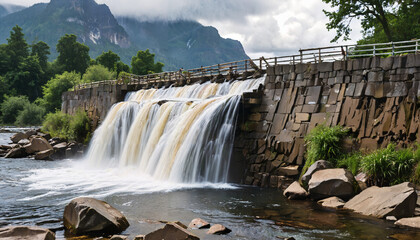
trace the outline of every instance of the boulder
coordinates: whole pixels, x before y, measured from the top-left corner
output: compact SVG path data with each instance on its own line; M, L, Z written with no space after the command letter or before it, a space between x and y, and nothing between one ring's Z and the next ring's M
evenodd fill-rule
M17 148L14 148L10 150L9 151L5 156L5 158L23 158L27 156L28 156L28 155L25 150L25 148L21 147Z
M10 226L8 227L0 228L0 239L5 240L55 240L55 234L52 232L50 230L38 227L20 226Z
M37 135L46 139L47 141L51 139L51 135L48 133L46 133L38 132Z
M8 150L12 148L12 146L8 145L0 145L0 149L4 150Z
M60 138L55 137L50 139L49 138L49 143L53 146L54 146L60 143L65 142L64 140Z
M19 141L18 144L21 145L26 145L30 143L30 140L28 139L23 139Z
M128 237L123 235L114 235L108 240L128 240Z
M40 152L48 150L53 149L51 145L49 144L47 140L43 139L45 138L37 137L39 138L32 138L30 144L28 144L24 146L26 151L28 154L32 154L36 152Z
M210 226L210 224L206 221L200 218L196 218L194 219L190 222L190 223L188 227L192 229L198 229L209 228Z
M33 129L29 129L31 130L27 130L25 133L25 134L29 139L30 136L37 135L37 131Z
M67 142L62 142L53 146L53 148L55 151L55 153L50 157L53 159L62 159L66 157Z
M348 170L340 168L335 169L324 169L316 171L309 180L308 189L309 194L312 199L318 200L334 196L338 197L345 200L349 199L354 196L354 183L355 181L353 175Z
M189 232L182 227L175 223L168 223L162 228L148 234L144 236L144 240L163 240L161 239L170 240L199 240L199 238L193 234Z
M284 191L283 195L289 199L294 200L302 199L306 199L308 195L307 191L298 183L300 182L295 181Z
M277 171L278 171L278 175L287 176L295 176L299 175L299 166L297 165L293 165L295 166L291 166L279 167Z
M90 235L117 234L125 230L129 225L128 221L122 213L105 202L93 198L83 197L73 199L65 208L63 219L65 227L72 233L76 235L81 235L85 234Z
M47 149L49 150L42 151L35 154L35 160L49 160L51 155L55 152L54 151L53 149Z
M21 140L23 139L27 139L29 136L24 133L20 132L19 132L15 134L10 138L13 143L17 143Z
M397 219L407 217L413 216L415 207L416 207L417 195L410 183L407 182L389 187L381 187L373 186L368 188L347 202L344 206L344 208L349 209L361 214L372 216L379 218L385 218L388 216L395 216Z
M332 197L318 201L318 204L322 205L323 207L334 208L338 209L339 208L343 208L345 204L345 201L337 197Z
M395 222L395 225L407 227L418 228L420 228L420 217L414 217L410 218L403 218Z
M135 236L133 240L144 240L145 236L146 235L139 235Z
M227 234L231 232L232 231L228 228L220 224L216 224L211 227L210 228L207 232L207 234L214 234L218 235Z
M331 168L331 164L328 162L324 160L318 160L308 168L306 172L302 177L301 179L302 183L307 184L311 178L312 175L317 171L322 169L326 169Z

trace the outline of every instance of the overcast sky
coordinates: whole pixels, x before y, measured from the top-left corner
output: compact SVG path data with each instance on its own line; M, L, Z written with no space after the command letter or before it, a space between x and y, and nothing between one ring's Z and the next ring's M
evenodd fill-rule
M253 58L264 56L279 56L297 53L300 48L320 47L330 45L330 41L334 36L334 31L327 32L325 25L328 19L321 10L329 7L320 0L200 0L99 0L95 1L107 4L115 15L127 15L146 20L157 19L171 20L178 19L186 19L197 20L204 25L210 25L216 27L222 37L235 39L241 41L248 55ZM357 21L352 24L351 42L339 42L335 44L351 44L361 38L360 27ZM40 2L49 2L49 0L0 0L0 3L11 3L28 6Z

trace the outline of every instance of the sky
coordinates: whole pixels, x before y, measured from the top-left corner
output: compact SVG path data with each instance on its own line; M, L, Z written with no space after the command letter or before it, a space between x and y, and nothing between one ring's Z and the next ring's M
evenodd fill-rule
M331 39L335 36L335 30L327 31L325 24L328 22L328 18L323 14L322 9L331 9L320 0L200 0L96 0L97 3L104 3L109 6L114 15L132 16L144 20L173 20L180 19L197 20L203 25L216 27L222 37L238 40L242 43L246 52L251 58L279 56L297 54L299 49L328 46L330 45L353 44L362 37L359 21L354 21L351 26L353 30L350 36L351 40L346 42L330 43ZM0 0L0 3L10 3L28 6L41 2L49 2L49 0Z

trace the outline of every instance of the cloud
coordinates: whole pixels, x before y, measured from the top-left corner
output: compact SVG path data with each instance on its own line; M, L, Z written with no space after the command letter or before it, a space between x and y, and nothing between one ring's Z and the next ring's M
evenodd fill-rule
M242 0L139 0L95 0L99 3L107 4L115 15L135 17L141 20L175 20L179 19L196 20L205 25L217 27L222 37L232 38L241 41L246 51L251 57L268 56L276 56L292 54L296 54L300 48L310 48L331 45L330 40L334 37L335 31L328 32L325 25L329 20L321 10L330 8L320 0ZM337 44L347 44L352 43L361 38L359 22L354 21L352 26L351 41L346 43L341 42ZM28 6L38 2L49 2L49 0L0 0L0 3L6 2Z

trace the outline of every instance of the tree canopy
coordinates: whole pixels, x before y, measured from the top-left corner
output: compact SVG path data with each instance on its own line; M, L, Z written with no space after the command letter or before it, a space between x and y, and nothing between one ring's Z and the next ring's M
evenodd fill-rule
M134 74L141 75L145 75L151 73L157 73L162 72L162 71L164 64L160 62L155 63L154 59L155 55L149 52L149 48L145 51L138 51L136 56L133 57L131 62L132 68L132 73Z
M111 51L107 51L109 52L104 52L96 58L96 62L101 65L107 67L110 71L115 70L116 64L120 61L120 57L115 53Z
M17 25L13 27L11 33L10 31L10 36L7 40L7 51L10 57L10 65L9 65L11 69L16 68L20 65L29 54L29 46L24 38L24 35L21 28Z
M77 42L77 36L72 34L65 34L58 42L56 47L59 54L57 59L57 63L63 66L64 70L69 72L74 71L83 74L89 66L90 60L89 51L89 47L84 44Z
M406 40L418 37L420 32L420 2L417 0L386 0L382 1L376 0L357 0L353 1L337 0L321 0L329 5L335 10L331 11L323 10L326 15L329 19L327 26L328 30L336 29L336 35L332 40L332 42L336 41L341 38L348 41L351 30L350 23L355 19L360 19L365 43L372 42L397 41Z

